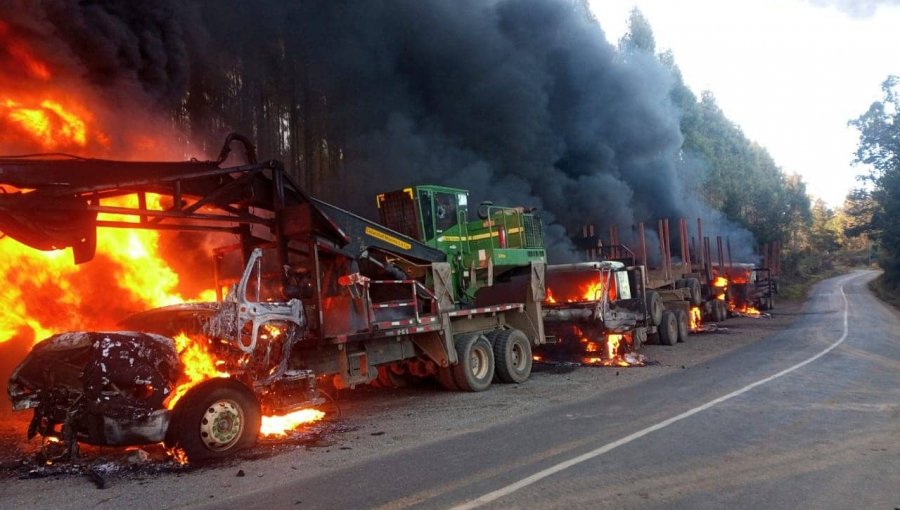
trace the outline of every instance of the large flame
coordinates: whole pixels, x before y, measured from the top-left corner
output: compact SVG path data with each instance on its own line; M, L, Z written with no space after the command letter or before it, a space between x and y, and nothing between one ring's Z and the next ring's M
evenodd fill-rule
M187 156L184 138L172 132L171 123L168 118L151 112L149 106L155 111L153 99L128 87L102 88L85 80L83 69L74 61L56 53L43 55L25 37L29 30L0 19L0 154L9 155L42 152L62 152L88 156L138 160L159 159L160 155L182 159Z
M167 408L172 409L181 398L189 389L206 380L217 377L229 377L228 373L220 370L216 358L207 350L202 342L193 339L183 332L174 337L184 376L183 380L165 403Z
M626 334L609 334L604 338L600 338L599 343L582 336L580 342L584 347L585 356L581 360L585 365L608 366L620 366L625 367L640 364L638 363L631 363L624 358L622 354L626 339ZM574 331L580 335L584 334L579 327L575 327Z
M702 329L702 313L700 308L695 306L696 307L691 307L689 316L690 322L690 330L696 332Z
M24 39L16 35L9 24L0 19L0 46L4 51L0 50L0 149L0 153L5 153L7 148L65 151L87 148L109 148L109 137L96 127L93 115L80 98L73 96L71 84L62 86L54 81L54 74L47 63L35 54Z
M183 296L178 290L180 279L159 251L159 233L151 230L102 228L97 230L97 255L93 261L76 266L68 250L44 252L26 246L8 237L0 238L0 271L6 275L6 281L0 290L0 343L24 337L36 342L61 331L114 329L118 321L133 313L156 307L179 303L189 300L215 301L215 291L206 290L196 295ZM133 206L138 202L135 196L106 200L103 205ZM160 209L159 197L150 195L148 199L148 207Z
M184 377L166 403L166 408L173 409L177 403L189 389L206 380L218 377L229 377L228 373L221 370L222 363L207 349L202 339L193 338L185 333L181 333L174 338L183 368ZM311 409L303 409L283 415L262 416L260 435L267 436L284 436L301 425L321 420L326 415L322 411Z
M598 280L588 282L569 289L562 289L563 296L558 297L552 288L547 288L545 294L544 302L548 304L557 304L561 302L568 303L581 303L586 302L599 301L603 299L604 290L608 291L610 301L615 299L615 290L612 286L606 290L601 282Z
M324 412L314 409L303 409L281 416L264 416L262 419L260 434L264 436L284 436L301 425L315 422L320 420L325 416Z

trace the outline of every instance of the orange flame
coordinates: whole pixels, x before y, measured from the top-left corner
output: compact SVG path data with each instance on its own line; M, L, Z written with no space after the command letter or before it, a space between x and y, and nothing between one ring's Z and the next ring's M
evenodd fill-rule
M314 409L302 409L282 416L264 416L262 419L260 434L266 436L285 436L289 432L302 425L315 422L320 420L325 416L324 412Z
M700 331L702 324L702 315L701 311L699 307L691 307L690 312L690 331Z
M13 61L23 67L27 74L35 78L42 80L49 80L51 76L50 70L46 64L34 56L23 40L18 38L11 33L9 26L6 22L0 20L0 47L4 48Z
M618 352L621 340L622 340L622 335L616 334L609 334L607 342L607 356L610 360L614 359L618 357Z
M71 147L85 147L87 143L88 124L92 119L89 113L83 112L76 112L74 107L65 106L59 102L49 99L44 99L39 102L24 104L8 97L0 103L0 112L15 126L23 133L31 137L45 149L55 149ZM102 135L101 140L106 138Z
M19 338L36 342L60 331L114 329L117 321L133 313L156 307L184 302L186 298L177 290L181 279L158 252L159 233L151 230L129 230L100 228L97 232L97 256L87 264L75 265L70 252L63 250L44 252L26 246L8 237L0 238L0 272L6 275L6 282L0 290L0 343ZM138 199L133 196L104 201L105 205L133 206ZM203 301L215 301L214 290L205 290L193 298ZM148 207L160 208L158 197L148 196Z
M587 286L583 293L581 297L583 301L598 301L602 297L603 288L600 282L596 282Z
M547 303L549 303L553 304L557 303L556 299L554 297L551 289L547 288L546 290L545 301Z
M229 377L228 373L222 371L218 368L220 364L205 346L203 342L193 338L181 332L174 339L183 366L184 380L176 389L166 403L167 409L173 409L178 401L189 389L206 380L218 377ZM262 416L260 434L266 436L282 436L302 425L321 420L326 415L322 411L311 409L304 409L283 415ZM178 462L178 452L172 452L173 458Z
M548 288L546 290L544 302L550 304L555 304L559 303L561 299L566 303L576 303L590 301L600 301L603 297L604 288L601 282L598 281L579 286L576 294L574 289L570 289L567 293L568 295L563 298L556 298L552 289ZM610 299L614 299L613 291L610 288Z
M166 407L173 410L176 403L189 389L206 380L217 377L228 377L229 373L221 372L217 367L217 361L206 349L202 342L196 341L184 333L180 333L174 338L182 366L183 373L186 380L179 385L166 402Z
M603 343L604 347L603 352L604 357L592 356L591 354L600 351L597 343L590 341L586 338L581 338L581 343L586 343L585 352L590 355L581 358L583 363L589 365L612 366L632 366L619 353L622 342L626 336L622 334L608 334ZM575 329L580 332L578 328Z
M749 316L757 317L762 315L762 312L755 308L751 306L747 305L738 306L733 303L729 303L729 311Z

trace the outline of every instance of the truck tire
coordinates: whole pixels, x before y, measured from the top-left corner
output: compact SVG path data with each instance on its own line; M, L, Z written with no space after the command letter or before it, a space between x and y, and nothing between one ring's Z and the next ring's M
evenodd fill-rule
M717 323L724 320L724 315L722 305L723 301L717 300L711 301L712 309L712 320Z
M233 379L223 378L215 378L203 382L190 389L176 405L167 431L165 443L170 447L178 446L184 451L190 461L196 462L226 457L255 444L260 431L261 419L260 405L252 391L243 384Z
M520 384L524 382L529 378L532 367L532 358L530 341L522 331L513 329L499 331L492 339L495 368L495 374L500 382Z
M685 342L690 334L690 330L689 319L687 313L683 310L677 310L675 312L677 320L677 342Z
M460 390L473 392L484 391L490 386L494 373L494 361L493 350L488 340L482 334L474 334L470 335L461 335L454 339L459 363L452 367L453 379Z
M676 314L671 310L663 310L661 323L659 326L659 340L662 345L672 346L676 344L678 339L678 324Z
M702 303L702 290L700 281L696 278L689 278L685 280L685 285L690 291L690 301L693 306L700 306Z
M643 345L647 343L648 336L647 327L636 327L632 333L632 349L635 351L639 350Z
M647 292L647 308L651 323L654 326L659 326L662 322L663 318L662 317L665 310L662 298L658 293L654 291Z
M729 317L729 306L727 302L723 300L719 301L723 320L727 320Z

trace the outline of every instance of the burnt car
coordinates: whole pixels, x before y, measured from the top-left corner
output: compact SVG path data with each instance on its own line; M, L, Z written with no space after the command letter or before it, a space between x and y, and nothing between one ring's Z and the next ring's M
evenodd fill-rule
M28 430L29 439L38 434L65 442L74 458L78 443L118 446L163 442L170 447L180 447L191 461L222 457L255 444L260 428L262 413L281 413L322 403L312 371L289 366L291 348L303 338L305 320L299 299L267 300L260 290L262 252L255 249L240 279L222 302L175 305L140 313L120 323L131 332L72 332L55 335L37 344L10 377L8 391L14 410L34 409L34 416ZM221 362L221 373L191 387L176 401L171 399L174 392L186 379L174 337L185 333Z
M27 433L29 440L37 434L58 439L74 447L79 441L91 444L116 446L159 442L164 439L170 420L170 414L163 404L174 389L181 372L181 365L172 339L160 335L136 332L68 332L52 336L37 344L11 375L7 391L14 410L34 409L34 414Z

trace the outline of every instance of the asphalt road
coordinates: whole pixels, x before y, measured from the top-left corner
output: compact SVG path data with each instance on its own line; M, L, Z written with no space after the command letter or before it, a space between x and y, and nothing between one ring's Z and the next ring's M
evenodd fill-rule
M591 399L555 407L483 430L374 458L350 467L216 503L214 507L259 508L632 508L900 508L900 315L872 297L865 285L876 273L859 272L817 284L799 319L786 330L717 359L700 369L677 372Z

